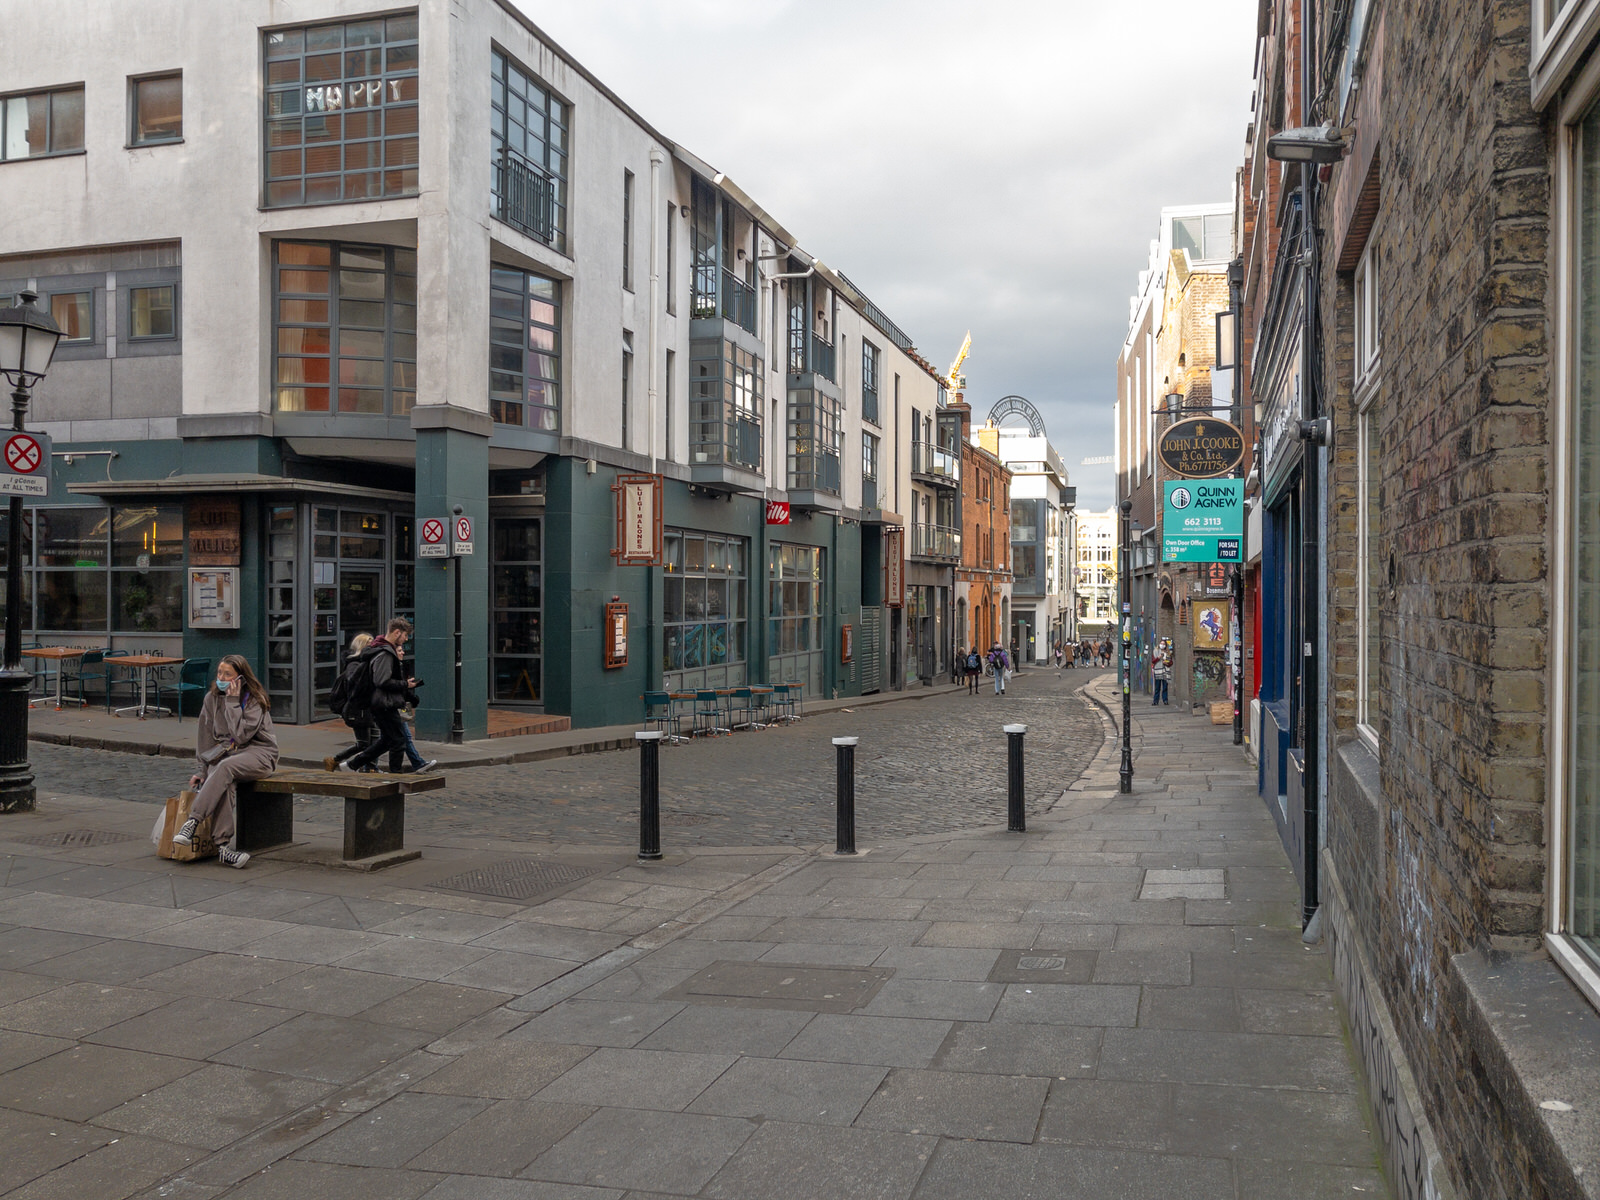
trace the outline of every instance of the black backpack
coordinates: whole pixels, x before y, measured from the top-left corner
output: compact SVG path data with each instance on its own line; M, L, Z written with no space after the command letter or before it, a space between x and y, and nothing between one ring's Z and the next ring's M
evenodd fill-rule
M329 708L341 717L366 712L370 706L373 688L371 674L371 660L363 655L350 660L334 682L328 697Z

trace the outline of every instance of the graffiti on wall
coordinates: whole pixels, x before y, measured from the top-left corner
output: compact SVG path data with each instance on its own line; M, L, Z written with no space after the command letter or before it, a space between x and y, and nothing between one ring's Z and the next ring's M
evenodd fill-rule
M1388 1171L1399 1200L1449 1200L1453 1193L1447 1182L1441 1191L1440 1183L1445 1177L1432 1139L1419 1122L1408 1097L1415 1087L1407 1088L1391 1042L1394 1027L1386 1020L1382 998L1369 988L1367 976L1353 942L1342 903L1334 899L1324 905L1324 912L1333 919L1329 923L1333 973L1345 1007L1356 1052L1361 1062Z

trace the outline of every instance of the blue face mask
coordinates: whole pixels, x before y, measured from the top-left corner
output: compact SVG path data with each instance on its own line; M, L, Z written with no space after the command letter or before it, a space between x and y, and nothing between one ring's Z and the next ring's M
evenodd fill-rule
M226 693L231 681L225 680L219 677L216 681L216 686L219 692Z

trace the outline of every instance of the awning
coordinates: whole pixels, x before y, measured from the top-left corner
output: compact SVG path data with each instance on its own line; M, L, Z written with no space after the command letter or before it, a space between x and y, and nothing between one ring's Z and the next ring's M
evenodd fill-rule
M235 474L192 474L140 480L106 480L68 484L67 491L74 494L108 497L161 495L182 495L207 492L266 493L345 497L357 499L412 503L415 498L412 493L343 483L251 473Z

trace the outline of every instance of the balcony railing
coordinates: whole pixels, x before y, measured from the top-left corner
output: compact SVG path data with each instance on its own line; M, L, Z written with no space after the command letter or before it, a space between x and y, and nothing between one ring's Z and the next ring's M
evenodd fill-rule
M736 408L731 402L698 402L692 406L698 417L691 425L691 463L698 465L722 464L758 472L762 469L763 434L760 420Z
M962 536L960 530L953 527L930 524L916 524L911 527L912 539L911 553L915 556L954 559L960 559Z
M754 288L738 278L730 271L723 269L721 273L721 315L726 320L732 321L751 333L756 332L757 318L757 295Z
M819 374L831 381L836 381L836 355L833 343L822 338L813 332L810 336L810 368L812 372Z
M503 144L495 168L496 174L494 191L497 202L496 214L499 219L546 243L554 240L554 183L541 168Z
M822 491L837 495L840 491L841 478L840 459L837 454L823 452L819 453L800 453L793 456L790 486L792 491Z
M912 456L911 469L913 473L955 482L960 479L960 461L959 454L922 441L913 441L912 446Z
M861 508L866 509L875 509L879 507L878 490L878 482L875 478L863 477L862 484L862 493Z
M878 394L876 389L863 388L862 395L862 419L875 425L879 424L879 411Z

